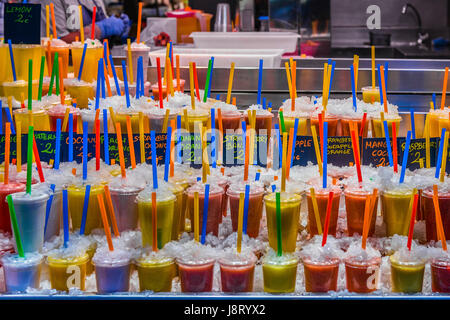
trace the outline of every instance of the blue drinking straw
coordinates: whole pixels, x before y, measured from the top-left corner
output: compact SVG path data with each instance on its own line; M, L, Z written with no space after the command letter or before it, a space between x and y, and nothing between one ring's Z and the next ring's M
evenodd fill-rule
M121 96L121 92L117 76L115 67L114 66L112 55L110 55L109 58L110 63L112 72L113 74L115 84L117 93L117 95Z
M6 107L5 110L8 122L10 122L11 132L12 134L16 134L13 120L12 119L12 115L11 115L9 107Z
M332 65L330 77L329 92L330 93L331 91L333 79L334 73L336 62L337 61L332 61L331 65ZM330 61L332 60L330 59L329 59Z
M107 46L106 42L103 42L103 58L105 62L106 67L108 67L107 52Z
M259 65L258 82L258 87L257 100L257 104L260 105L261 103L261 99L262 81L263 65L263 61L261 58L259 61Z
M262 99L262 105L263 109L266 109L266 99L264 96Z
M260 179L260 172L256 172L255 179L255 181L259 181Z
M443 149L445 137L446 128L442 128L440 141L439 145L439 149L438 156L436 164L435 178L438 179L439 177L439 176L441 165L443 154Z
M45 235L48 223L48 221L51 209L53 199L54 195L53 193L52 193L47 201L46 210L45 222L44 229L44 235ZM52 192L54 192L55 188L55 184L51 184L50 189L51 187Z
M390 141L388 125L386 120L384 120L383 123L384 127L385 135L386 142L388 155L389 159L389 166L392 167L393 167L393 158L391 146Z
M383 105L384 102L383 97L382 91L381 76L381 70L380 66L382 65L378 64L377 66L378 72L378 77L379 89L380 101L380 105Z
M68 244L69 238L69 229L68 204L68 194L67 190L64 190L62 191L63 195L63 216L64 236L64 246L66 249Z
M179 115L177 115L177 145L176 143L177 151L177 162L180 163L182 162L181 155L181 116Z
M103 120L104 140L104 156L105 162L108 166L110 164L109 151L109 147L108 128L108 122L107 109L103 109Z
M410 110L411 124L412 135L412 139L416 139L415 126L414 109L411 108Z
M98 62L97 79L96 89L95 104L95 109L96 111L99 107L100 94L101 84L100 85L101 79L101 58Z
M271 109L272 107L272 102L268 102L268 107L266 108Z
M170 164L171 146L172 127L170 125L167 129L166 147L165 158L164 176L164 180L167 182L168 181Z
M323 124L323 171L323 188L326 189L327 187L327 159L328 133L328 122L325 121Z
M278 170L281 166L282 164L282 148L281 135L280 131L279 126L280 125L276 124L274 125L276 134L278 139L278 145L279 155L279 159Z
M211 114L211 148L212 166L214 168L216 168L216 162L217 164L216 157L216 152L215 129L215 108L213 108L210 110Z
M104 71L103 63L103 59L100 59L99 62L101 62L100 72L101 80L101 87L102 99L104 99L106 98L106 94L105 81L106 81Z
M244 121L243 120L241 125L242 129L242 137L243 143L242 141L243 148L243 152L244 158L245 160L246 143L246 122Z
M57 119L56 124L56 137L55 154L54 169L58 170L59 169L60 157L61 136L61 119Z
M209 81L208 92L207 97L209 98L210 96L212 83L212 79L214 64L214 57L211 57L211 66L210 77ZM218 98L217 100L219 100Z
M272 185L272 192L275 192L276 190L276 185Z
M432 95L433 107L434 111L436 108L436 94L434 93Z
M0 134L3 134L3 111L2 102L0 99Z
M137 70L136 79L136 83L135 98L138 99L140 98L140 80L139 80L141 75L141 71L139 67L139 62L138 60Z
M139 97L143 96L145 95L144 88L144 76L143 63L143 59L141 55L138 59L138 68L139 76L136 85L137 87L139 84L139 90L136 89L136 92L140 91L139 92Z
M87 47L87 43L85 43L83 49L83 51L80 65L78 75L78 81L81 81L81 79L84 63Z
M69 150L68 151L68 161L71 162L73 161L73 114L71 113L69 113L69 117L68 124L69 128L68 139Z
M8 43L9 50L10 56L11 64L13 76L13 80L16 81L17 81L17 79L15 65L13 52L11 40L9 38Z
M80 228L80 235L82 235L85 233L85 229L87 217L87 213L89 205L89 201L90 195L91 185L86 185L85 190L85 196L83 204L82 218Z
M293 145L292 146L292 154L290 163L290 167L292 168L294 159L295 149L297 137L299 123L299 119L297 118L295 118L294 127Z
M243 234L247 234L247 225L248 219L249 201L249 197L250 187L247 183L245 187L244 207L243 226Z
M354 70L353 65L350 65L351 80L352 96L353 107L355 112L357 111L357 101L356 96L355 83Z
M403 183L404 181L405 173L407 165L408 158L410 145L411 139L411 131L408 131L406 141L404 154L403 152L403 158L400 177L399 183Z
M122 60L122 67L125 91L127 107L128 109L130 106L130 101L129 92L127 76L127 70L125 62L125 60Z
M221 95L220 94L216 94L216 100L220 100Z
M205 184L205 188L204 203L203 210L202 227L201 240L201 244L205 244L206 236L207 220L208 216L209 202L209 194L210 186L209 184Z
M83 166L83 180L86 180L87 178L87 172L88 152L88 122L83 122Z
M157 157L156 150L155 136L155 132L153 129L151 132L151 157L152 163L153 183L153 189L157 190L158 186L157 168L156 157Z

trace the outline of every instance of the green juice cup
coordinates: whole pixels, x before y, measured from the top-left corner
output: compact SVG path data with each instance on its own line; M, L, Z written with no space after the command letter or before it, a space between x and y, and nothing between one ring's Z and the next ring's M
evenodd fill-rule
M274 252L264 259L262 267L263 273L264 291L270 293L290 293L295 291L296 278L298 262L298 258L290 254L285 254L279 257Z
M172 280L176 275L176 268L175 259L168 257L159 257L155 256L144 256L136 260L135 264L137 268L139 279L139 288L140 292L149 290L155 292L170 292L172 288Z
M424 277L425 264L426 260L417 258L410 261L403 261L395 254L390 257L391 269L391 283L393 292L414 293L422 292L423 281Z

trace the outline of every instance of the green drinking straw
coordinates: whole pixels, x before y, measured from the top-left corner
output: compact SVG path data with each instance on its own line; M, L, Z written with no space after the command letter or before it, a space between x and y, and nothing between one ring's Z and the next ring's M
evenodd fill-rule
M22 242L19 230L18 225L17 219L13 203L12 195L8 195L7 198L12 226L13 227L14 237L16 241L16 244L19 257L20 257L24 258L25 256L22 244Z
M39 84L38 97L38 101L41 101L42 97L43 81L44 72L45 56L42 56L41 59L40 71Z
M209 85L211 73L211 65L212 61L210 60L209 59L207 75L206 80L204 93L203 102L205 102L206 104L207 98L207 97L209 89Z
M32 110L32 80L33 82L32 73L32 66L33 64L32 59L29 59L28 64L28 110Z
M278 191L276 194L276 210L277 230L277 256L282 256L282 243L281 224L281 206L280 202L281 202L280 198L280 194Z
M53 66L52 67L52 71L51 80L50 80L48 96L50 96L52 95L53 87L55 81L56 75L56 68L58 59L58 53L56 52L54 56Z
M282 132L282 133L286 132L284 118L283 111L279 111L280 125Z
M56 66L55 71L56 85L55 83L56 89L56 94L57 96L60 95L60 88L59 71L59 65L58 54L56 51L55 56L56 62L55 60Z
M27 156L27 173L26 188L26 192L27 194L31 194L32 174L32 161L33 151L32 153L33 147L33 136L34 130L33 126L30 126L29 129L28 135Z

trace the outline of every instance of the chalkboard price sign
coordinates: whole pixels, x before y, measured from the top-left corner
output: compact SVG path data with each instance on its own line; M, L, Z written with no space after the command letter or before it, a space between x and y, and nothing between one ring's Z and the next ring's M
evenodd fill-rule
M41 4L9 3L5 3L4 8L4 38L8 40L10 39L13 44L40 44L41 40L40 38L41 34Z

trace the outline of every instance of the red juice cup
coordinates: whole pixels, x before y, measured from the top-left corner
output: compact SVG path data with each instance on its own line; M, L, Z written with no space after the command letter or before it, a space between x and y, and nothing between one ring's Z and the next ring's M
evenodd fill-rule
M211 233L216 236L218 236L219 227L219 223L222 215L222 203L224 191L222 187L215 185L211 184L209 194L207 219L206 234ZM203 213L205 194L205 184L195 184L195 185L187 189L187 206L190 220L192 225L194 221L194 196L195 192L198 192L199 198L199 232L201 235L202 229L203 217ZM194 230L193 226L191 230Z
M377 290L378 288L379 273L381 262L381 257L375 257L367 259L358 259L354 257L350 257L344 260L345 264L346 277L347 289L349 292L364 293L369 293Z
M209 292L212 290L213 280L213 273L215 261L214 259L197 260L193 260L177 259L178 268L181 285L181 292Z
M222 122L222 128L224 133L226 133L226 130L237 130L240 128L242 119L242 113L236 110L221 110ZM217 130L219 128L218 111L216 109L215 121L215 125Z
M236 256L230 259L228 257L227 259L223 258L219 260L220 267L221 273L221 284L223 292L249 292L253 291L254 271L255 267L256 257L253 255L248 258L240 257Z
M432 290L433 292L444 293L450 293L450 259L447 255L443 257L437 258L431 260L431 270Z
M59 104L47 110L48 115L50 120L50 130L52 131L56 131L56 127L57 119L61 119L61 127L62 127L66 110L68 107L69 109L69 113L73 114L73 131L76 132L77 128L77 119L79 114L80 116L80 110L71 106Z
M426 225L426 237L428 242L433 240L437 242L436 221L435 216L435 212L433 200L433 189L427 189L422 191L422 202L423 214L425 219ZM438 191L438 200L444 232L446 239L450 239L450 192Z
M324 121L328 122L328 136L335 136L337 135L337 131L339 120L340 119L336 116L328 114L326 114L325 117ZM311 122L311 126L314 125L316 129L317 134L319 135L319 120L317 115L313 116L310 120Z
M0 231L8 233L11 233L11 225L9 209L6 199L7 195L15 193L25 191L25 184L20 183L16 182L11 182L7 184L1 183L0 186Z
M361 188L347 188L344 192L345 200L345 204L347 216L347 223L348 235L351 236L355 233L362 235L364 221L364 217L366 201L367 197L371 196L372 193ZM373 208L368 236L372 236L374 232L377 212L377 208L378 198L376 198Z
M256 112L255 130L256 130L258 134L264 134L264 132L259 132L266 129L265 134L270 135L274 115L270 112L268 110L262 109L257 109ZM248 117L248 113L246 110L244 113L244 118L248 127L249 123L250 124ZM251 111L253 109L247 109Z
M333 186L326 189L321 188L315 189L315 195L322 227L322 231L325 224L326 214L329 194L330 190L334 192L332 203L331 213L330 217L328 234L331 235L336 236L338 216L339 214L340 198L341 192L339 188L335 186ZM308 230L310 235L314 236L318 234L318 231L312 201L310 190L307 190L306 192L308 212Z
M308 292L320 292L337 291L337 282L339 271L339 266L340 260L337 258L331 258L324 261L314 261L311 257L307 257L303 259L305 282L305 290Z
M260 223L262 217L263 205L263 200L265 191L263 187L258 184L252 183L250 185L249 200L247 220L247 236L255 238L259 235ZM239 205L240 193L245 193L245 185L244 183L234 184L229 187L227 194L229 198L230 202L230 209L232 224L233 232L237 231L238 227Z

